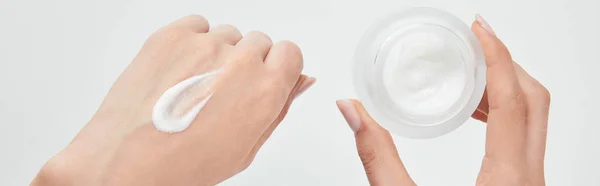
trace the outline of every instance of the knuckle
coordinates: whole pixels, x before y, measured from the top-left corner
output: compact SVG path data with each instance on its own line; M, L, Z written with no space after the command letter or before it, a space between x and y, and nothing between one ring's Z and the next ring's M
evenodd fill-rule
M230 24L222 24L215 27L217 28L229 31L233 33L240 34L240 31L237 29L238 28Z
M49 183L53 183L50 185L60 185L65 184L68 180L66 179L76 174L77 174L76 170L69 166L73 163L66 162L66 161L56 157L54 157L43 165L36 177L36 179L42 182Z
M185 28L192 24L203 25L208 25L208 21L202 16L198 15L189 15L184 17L183 17L172 23L168 25L162 27L152 34L153 38L180 39L184 36L188 36L191 32L190 32Z
M203 16L196 14L192 14L185 16L180 19L184 20L188 20L196 22L208 22L206 18Z
M395 146L392 135L390 134L388 130L378 125L369 129L368 127L365 131L370 130L376 137L376 139L380 144L388 146Z
M388 130L387 130L384 128L380 126L378 127L378 131L379 135L383 138L382 139L385 144L392 144L393 146L393 139L391 135Z
M187 24L193 24L208 25L208 20L204 17L200 15L195 14L192 14L185 16L180 19L179 21L184 23Z
M298 45L290 41L286 40L282 41L281 41L276 45L279 47L281 47L281 51L285 54L289 56L295 56L302 57L300 47L299 49Z
M532 106L547 106L549 105L551 100L551 96L549 90L536 80L532 78L531 79L526 82L528 83L524 84L524 86L528 86L523 88L523 90L527 97L527 101L529 101L529 104L532 104Z
M545 105L549 105L551 101L551 97L550 92L547 88L542 85L538 83L537 82L537 86L534 88L534 92L532 94L538 104Z
M272 41L270 37L266 34L264 32L258 31L251 31L246 35L249 36L256 37L266 41L272 43Z
M303 56L300 48L294 43L290 41L282 41L277 44L277 45L285 58L286 59L293 64L289 64L291 65L297 69L302 69L303 67Z
M227 36L220 36L223 37L233 37L233 39L238 40L240 40L242 38L242 34L241 33L235 26L228 24L223 24L225 25L221 25L217 26L223 31L221 32L225 32L229 35Z
M360 133L364 133L364 135L373 135L377 137L377 140L381 140L379 141L383 143L388 143L393 142L392 136L391 135L388 130L377 124L373 125L372 123L367 123L369 122L373 122L369 120L365 121L361 121L363 122L361 125L361 130L358 131L357 135L363 135Z
M166 30L174 31L177 32L181 32L194 33L198 31L204 31L209 29L209 25L208 20L203 17L204 16L196 15L189 15L181 18L161 28L161 29Z
M502 41L498 42L495 46L495 48L498 52L512 61L512 58L509 50L505 44Z

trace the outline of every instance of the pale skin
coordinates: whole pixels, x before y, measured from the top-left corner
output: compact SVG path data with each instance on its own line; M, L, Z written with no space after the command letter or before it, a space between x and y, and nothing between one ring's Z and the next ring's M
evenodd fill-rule
M44 165L31 185L105 185L144 186L161 185L184 186L214 185L232 176L248 167L258 150L282 120L294 98L311 86L316 80L301 74L303 61L300 49L291 41L283 41L274 44L268 36L260 32L251 32L243 36L234 26L224 25L210 28L206 19L200 16L187 16L160 29L149 38L135 58L114 84L95 115L68 146ZM157 131L152 124L151 111L154 104L166 89L185 79L217 68L222 69L213 88L214 93L188 129L177 133L166 133ZM184 103L181 108L190 107Z
M165 185L182 186L215 185L247 168L260 148L283 119L294 99L314 84L317 79L301 74L303 61L301 51L292 41L273 42L262 32L252 32L242 35L235 27L228 25L210 27L207 20L200 16L186 16L160 29L150 36L136 57L116 81L94 116L69 145L45 164L30 185L36 186L71 185L112 185L142 186ZM549 102L549 92L512 60L506 48L497 38L489 26L479 19L472 26L484 49L488 70L488 78L486 94L473 118L487 122L486 155L477 181L477 185L544 185L543 165ZM375 122L357 100L339 100L337 105L355 133L358 151L371 185L415 185L404 167L389 133ZM183 80L216 69L222 70L211 89L214 93L187 130L176 133L160 132L153 127L151 117L152 107L165 90ZM179 105L176 110L185 110L198 101L191 97L192 103Z
M487 123L486 140L486 150L479 175L476 180L476 185L483 186L540 186L545 185L544 172L544 160L550 97L548 90L513 61L506 47L496 36L492 29L479 15L477 21L472 24L472 30L479 39L484 50L487 68L487 86L482 101L472 117L476 119ZM358 100L338 100L337 105L355 134L357 149L371 185L413 186L417 184L411 179L400 158L390 134L375 121L370 116Z

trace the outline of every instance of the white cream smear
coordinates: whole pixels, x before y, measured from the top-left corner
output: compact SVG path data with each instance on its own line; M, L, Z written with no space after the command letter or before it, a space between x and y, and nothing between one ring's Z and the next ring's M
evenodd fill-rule
M153 108L152 115L153 124L157 130L170 133L175 132L180 132L189 127L196 117L197 115L211 97L213 92L212 87L215 81L218 71L213 71L195 76L182 81L165 91L155 104Z
M398 107L408 114L421 116L428 115L437 115L451 108L460 98L465 86L466 77L464 60L459 49L462 46L456 46L456 42L450 41L456 36L446 35L442 32L436 31L440 28L430 28L428 29L411 29L397 36L394 43L385 59L385 64L383 70L383 82L387 92L390 97Z

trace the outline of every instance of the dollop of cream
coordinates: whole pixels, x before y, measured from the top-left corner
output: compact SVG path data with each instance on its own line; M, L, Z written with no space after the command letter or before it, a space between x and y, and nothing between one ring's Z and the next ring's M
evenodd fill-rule
M206 73L191 77L182 81L165 91L155 104L153 108L152 115L153 124L157 130L170 133L182 131L189 127L201 110L213 95L213 86L219 71L215 70Z
M464 60L459 49L462 46L455 46L455 42L451 41L452 36L447 36L440 32L435 32L436 29L413 29L399 36L392 47L391 52L387 57L383 71L383 80L385 88L393 101L405 112L412 115L437 115L447 110L457 102L463 93L466 78Z

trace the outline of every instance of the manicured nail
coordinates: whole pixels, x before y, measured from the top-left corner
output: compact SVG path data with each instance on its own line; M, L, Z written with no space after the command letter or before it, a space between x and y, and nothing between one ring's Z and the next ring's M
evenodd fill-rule
M336 103L343 116L349 125L352 130L356 133L359 130L361 123L360 117L355 107L353 102L350 100L337 100Z
M488 114L483 110L478 108L477 107L476 112L480 112L482 114L486 116L488 116Z
M295 98L299 97L302 94L316 82L316 78L312 77L309 77L305 79L297 90L297 92Z
M475 17L476 17L476 21L487 31L491 34L495 36L496 35L492 28L485 20L480 14L476 14Z

